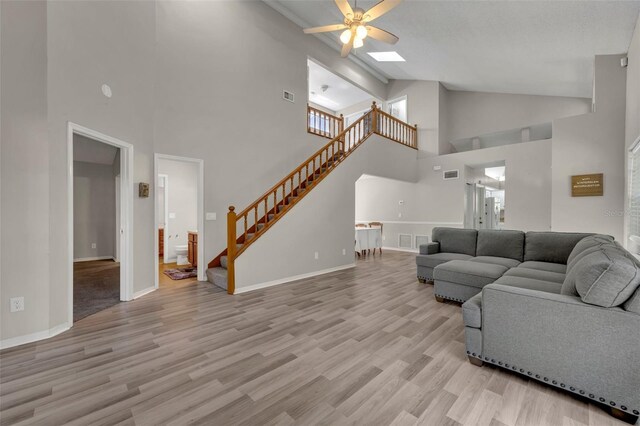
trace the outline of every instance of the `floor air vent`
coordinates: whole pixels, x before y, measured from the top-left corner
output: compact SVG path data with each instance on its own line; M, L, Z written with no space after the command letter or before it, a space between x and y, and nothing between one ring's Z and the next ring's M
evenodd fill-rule
M410 234L399 234L398 237L398 246L399 248L410 249L412 248L412 235Z

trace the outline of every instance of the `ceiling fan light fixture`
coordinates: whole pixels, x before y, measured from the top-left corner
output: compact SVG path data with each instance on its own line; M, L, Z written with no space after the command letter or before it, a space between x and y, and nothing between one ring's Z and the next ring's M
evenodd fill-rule
M357 49L358 48L362 47L364 43L362 38L356 37L354 40L353 44L353 48Z
M363 39L367 37L368 31L367 33L367 28L363 25L359 25L356 30L356 35L358 38Z
M340 36L340 41L344 44L350 43L349 42L351 38L351 30L349 29L345 29Z

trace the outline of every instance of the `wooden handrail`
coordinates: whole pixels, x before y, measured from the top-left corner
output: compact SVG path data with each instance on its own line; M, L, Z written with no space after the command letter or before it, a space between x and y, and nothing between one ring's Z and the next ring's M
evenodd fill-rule
M235 276L234 263L236 258L251 244L274 224L315 186L322 180L372 134L378 134L386 138L417 150L417 126L412 126L378 109L374 101L371 109L347 128L341 131L326 144L268 190L249 206L236 215L235 206L230 206L227 216L227 292L232 295L235 291ZM214 262L220 262L221 254L209 264L210 268Z
M344 130L344 115L337 116L326 112L311 106L312 105L307 104L307 132L313 134L331 139L335 138L339 134Z

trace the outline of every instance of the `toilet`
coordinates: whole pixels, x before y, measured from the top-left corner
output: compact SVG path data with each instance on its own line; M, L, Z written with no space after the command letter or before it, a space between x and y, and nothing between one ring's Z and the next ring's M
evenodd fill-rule
M188 249L187 245L179 245L175 247L176 257L177 255L177 262L176 260L177 265L185 265L189 264L188 259Z

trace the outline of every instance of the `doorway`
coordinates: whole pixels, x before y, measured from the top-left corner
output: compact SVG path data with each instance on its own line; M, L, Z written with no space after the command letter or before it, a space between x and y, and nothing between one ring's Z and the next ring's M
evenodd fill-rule
M402 97L388 101L387 104L388 113L394 117L402 121L407 122L408 115L407 106L407 95Z
M506 168L504 162L499 162L486 165L475 166L466 168L467 180L465 187L465 207L464 224L465 228L478 229L504 229L506 205L505 189L506 175Z
M70 327L75 321L132 298L131 226L132 220L132 190L133 146L127 143L73 123L68 123L68 252L69 258L68 271L69 275L68 294L68 322Z
M155 153L154 169L155 181L155 250L154 255L155 261L156 289L161 285L169 285L200 281L206 281L206 272L204 236L204 216L203 212L204 198L204 160Z

